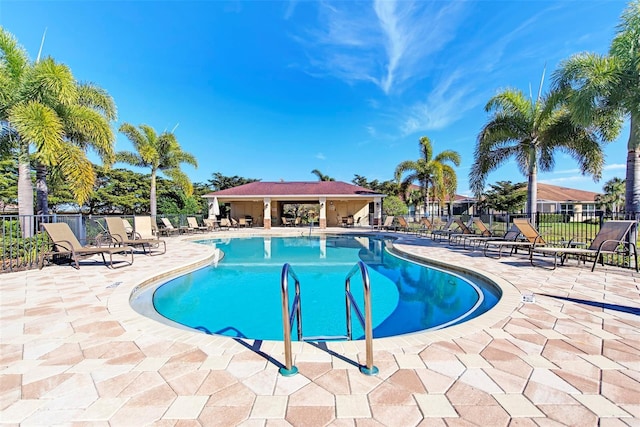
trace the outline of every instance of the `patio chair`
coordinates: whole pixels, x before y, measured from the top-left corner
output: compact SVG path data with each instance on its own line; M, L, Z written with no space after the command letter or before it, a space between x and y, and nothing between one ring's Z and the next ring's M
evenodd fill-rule
M431 233L434 228L433 225L429 219L425 217L424 217L420 219L419 226L415 231L418 236L423 234L423 232L425 236L429 233Z
M349 215L347 218L346 225L347 228L354 227L354 219L353 215Z
M232 217L228 220L230 220L231 227L238 229L239 229L240 224L239 224L238 220Z
M293 225L292 221L288 218L283 216L281 219L282 226L287 227L293 226Z
M180 230L179 229L174 227L168 218L162 217L161 220L163 224L163 228L160 229L160 234L164 234L168 236L172 235L173 234L179 234Z
M189 228L193 229L194 231L198 231L203 232L207 231L210 229L206 226L200 226L197 221L198 220L194 217L187 217L187 221Z
M463 223L461 219L457 218L451 218L443 228L439 230L432 231L432 238L434 241L437 237L439 242L446 237L448 241L451 235L455 234L471 234L471 231L469 230L467 225Z
M124 218L122 218L122 223L124 227L125 231L130 238L132 237L134 233L134 229L128 219Z
M515 226L510 226L512 227L502 235L489 235L491 236L473 235L465 236L463 240L463 246L466 250L468 244L472 251L476 247L478 247L482 244L491 241L515 241L520 234L520 230Z
M452 233L448 233L448 240L450 244L458 242L463 239L467 236L474 235L472 228L473 220L472 218L466 223L468 224L463 223L461 219L454 220L458 228L457 230Z
M398 230L408 232L409 230L409 225L404 217L400 216L399 216L396 218L398 222L398 227L397 225L396 230Z
M56 253L69 255L71 261L75 263L76 270L80 268L79 262L82 258L100 254L106 267L116 268L113 263L113 254L121 254L125 256L124 260L125 264L119 267L133 264L133 248L128 246L109 247L82 246L67 223L60 223L42 223L42 227L53 243L53 252L48 253L43 256L40 262L40 270L44 265L44 258L49 255ZM131 254L131 262L127 261L127 253ZM108 264L104 254L109 254L109 262Z
M489 237L493 235L493 234L482 220L482 219L478 217L474 217L476 218L473 218L473 224L475 227L479 232L480 236L487 237Z
M517 240L517 237L512 240L489 240L485 242L484 255L487 256L487 250L492 247L498 248L498 258L500 258L502 253L503 248L507 247L511 249L511 254L517 251L518 248L527 248L530 252L534 247L541 246L546 246L547 242L545 240L530 222L525 218L515 218L513 221L513 225L519 230L520 234L523 238L522 240Z
M134 228L137 238L144 239L159 239L157 225L151 216L134 216Z
M393 216L387 216L381 228L383 230L387 230L394 229L395 231L394 221L395 217Z
M208 231L215 231L216 229L220 229L219 225L219 221L213 218L206 218L208 219L203 219L203 222L205 226L206 226Z
M445 234L453 231L453 229L451 228L454 224L455 219L453 217L448 219L447 223L443 226L439 228L436 228L431 231L432 237L434 240L436 235Z
M141 246L145 255L148 249L148 255L154 255L152 252L152 247L160 249L160 244L162 244L163 248L162 252L156 252L155 255L166 254L166 242L155 238L149 239L144 239L134 234L133 234L131 239L127 233L121 218L119 217L105 217L109 235L113 244L120 246L126 245L134 247Z
M228 219L230 218L221 218L220 221L220 229L226 228L224 229L229 230L232 226L231 221Z
M638 259L636 243L626 240L632 229L637 226L637 222L632 220L625 221L609 221L605 222L587 249L573 246L570 243L568 247L559 248L545 247L534 247L530 254L530 264L535 266L533 257L534 253L540 253L546 255L554 255L554 260L553 269L557 268L557 261L559 257L561 261L561 265L563 265L567 257L571 255L581 258L586 262L586 258L593 258L593 264L591 270L593 272L598 261L604 266L604 255L618 255L629 256L633 255L635 262L635 269L638 273Z

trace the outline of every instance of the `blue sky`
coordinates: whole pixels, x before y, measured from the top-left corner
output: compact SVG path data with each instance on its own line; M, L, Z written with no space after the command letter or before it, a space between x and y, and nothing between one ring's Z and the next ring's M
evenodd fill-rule
M112 94L118 107L117 129L122 122L150 125L160 132L173 129L184 150L198 156L199 168L183 167L194 182L206 182L214 172L272 181L315 181L314 168L338 180L350 182L356 174L379 180L392 179L395 167L402 161L418 159L418 139L425 134L433 141L435 152L453 148L462 154L462 165L457 169L460 194L469 194L468 177L477 135L488 117L483 106L498 90L511 87L536 94L546 64L547 80L561 60L581 51L606 53L625 3L621 1L335 1L60 1L0 0L0 25L15 35L34 60L46 28L43 53L69 65L78 80L94 82ZM625 176L627 125L617 140L606 147L606 166L600 183L579 174L575 161L558 153L554 173L540 174L539 181L599 192L606 179ZM511 162L490 175L487 182L527 180ZM116 150L131 150L130 142L119 133Z

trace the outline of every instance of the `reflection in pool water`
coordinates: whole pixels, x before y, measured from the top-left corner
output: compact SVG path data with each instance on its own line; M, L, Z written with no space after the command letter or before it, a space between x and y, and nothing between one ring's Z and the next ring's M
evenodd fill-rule
M389 241L369 236L323 236L308 237L258 237L200 241L204 244L215 245L225 253L224 259L215 267L207 267L169 281L156 289L153 298L155 309L166 318L205 332L254 339L282 340L280 277L283 264L289 262L300 279L304 336L344 335L346 331L344 282L346 275L359 259L367 265L371 281L374 337L378 338L443 327L476 316L494 306L499 298L499 291L490 284L477 284L459 275L424 266L399 257L388 251ZM362 308L363 295L361 279L356 275L351 282L352 293ZM354 337L362 337L364 331L354 317L353 329ZM290 286L290 301L293 301L293 286Z

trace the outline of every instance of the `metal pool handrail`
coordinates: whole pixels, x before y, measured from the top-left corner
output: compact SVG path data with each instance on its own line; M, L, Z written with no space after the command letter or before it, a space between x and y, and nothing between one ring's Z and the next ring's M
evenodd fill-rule
M301 338L302 332L300 305L300 281L289 263L285 263L282 270L281 279L282 307L283 326L284 338L285 366L279 369L280 374L284 376L291 376L298 373L297 367L293 366L291 346L291 331L295 315L298 319L298 337ZM295 280L295 296L290 315L289 311L289 302L288 293L289 275Z
M347 334L350 341L352 338L351 312L352 305L361 324L365 332L366 358L366 362L365 366L359 368L363 374L370 375L374 375L378 373L378 368L373 365L373 344L371 298L370 280L366 266L363 261L358 261L357 263L347 275L345 282L346 305L347 327ZM361 274L363 283L365 312L364 317L350 290L350 283L351 279L359 270Z
M365 332L366 350L366 365L359 368L362 373L368 375L374 375L378 373L378 368L373 365L373 346L372 319L370 295L370 282L366 265L360 260L347 275L345 282L346 308L347 335L343 337L307 337L303 337L302 330L302 317L300 293L300 281L291 266L287 262L283 266L281 277L282 310L285 365L278 370L284 376L291 376L297 374L298 370L293 364L291 346L291 331L295 320L297 319L298 341L314 341L320 339L346 338L352 340L351 310L352 306ZM364 317L350 291L350 280L359 270L362 276L364 292L365 312ZM289 277L295 281L295 296L290 312L289 307Z

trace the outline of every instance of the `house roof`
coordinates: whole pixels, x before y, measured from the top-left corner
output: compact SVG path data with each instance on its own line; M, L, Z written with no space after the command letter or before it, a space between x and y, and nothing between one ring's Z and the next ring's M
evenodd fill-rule
M304 196L308 197L331 196L353 197L357 198L361 197L384 196L384 195L363 187L339 181L285 182L264 182L258 181L227 189L209 193L203 196L208 198L217 197L237 197L241 198L250 197L272 197L285 196L289 197Z
M564 187L541 183L538 183L537 196L538 201L546 201L567 202L571 201L578 202L595 202L595 198L599 193L588 191Z

